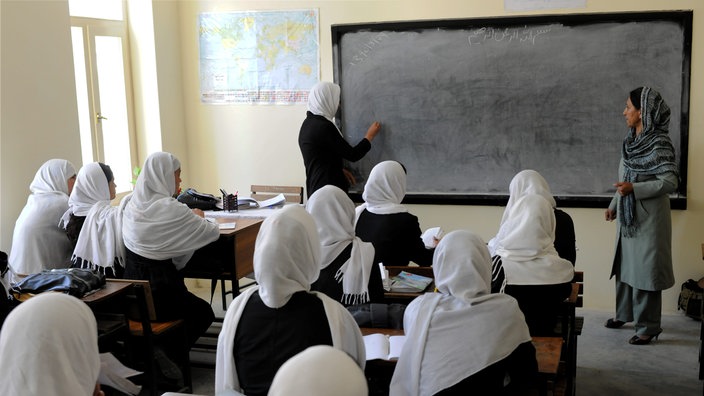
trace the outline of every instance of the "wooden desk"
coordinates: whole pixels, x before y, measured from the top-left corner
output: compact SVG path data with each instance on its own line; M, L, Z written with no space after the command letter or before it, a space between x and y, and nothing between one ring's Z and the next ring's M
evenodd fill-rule
M255 242L263 219L235 219L222 217L216 219L219 223L230 223L234 221L237 226L233 229L221 229L219 239L198 252L203 257L194 257L181 272L185 278L206 279L211 279L211 290L214 291L217 281L221 281L223 310L226 308L224 280L232 281L233 298L239 294L238 280L253 272L253 258Z
M87 305L94 306L103 302L106 302L111 299L117 297L123 293L127 292L128 288L131 287L131 283L130 283L107 279L104 287L81 298Z
M554 383L558 375L558 371L561 355L563 340L561 337L532 337L532 342L536 350L536 358L538 365L538 373L540 377L540 394L547 394L547 384L549 380ZM372 381L372 385L383 387L389 385L385 382L390 381L390 375L392 375L396 364L396 360L369 360L366 365L365 372L368 378ZM400 329L374 328L360 327L363 336L376 333L381 333L389 336L404 335L404 330Z
M247 275L253 272L253 260L254 248L257 236L262 223L262 219L250 218L246 219L244 218L236 221L236 229L220 230L220 241L224 241L225 250L222 255L227 258L226 262L232 264L228 271L233 275L231 279L236 286L238 280ZM230 222L226 219L222 219L217 221L223 223Z
M532 337L532 342L536 350L536 358L538 362L538 370L540 374L557 375L563 341L562 337ZM363 327L360 329L363 336L376 333L381 333L389 336L404 335L404 329L373 328Z
M385 291L384 296L388 303L397 303L408 304L412 300L425 293L434 291L435 287L435 284L433 280L423 292L403 292ZM402 271L404 271L423 276L434 278L432 267L408 266L387 266L386 268L389 273L389 277L392 278L397 275Z

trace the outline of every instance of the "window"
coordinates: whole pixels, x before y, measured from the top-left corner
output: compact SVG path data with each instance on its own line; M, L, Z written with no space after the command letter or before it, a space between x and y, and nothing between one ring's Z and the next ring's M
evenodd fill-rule
M132 173L136 151L133 118L127 25L124 19L124 2L120 0L69 0L69 8L71 13L72 37L82 158L84 163L99 161L110 165L114 174L118 193L131 190Z

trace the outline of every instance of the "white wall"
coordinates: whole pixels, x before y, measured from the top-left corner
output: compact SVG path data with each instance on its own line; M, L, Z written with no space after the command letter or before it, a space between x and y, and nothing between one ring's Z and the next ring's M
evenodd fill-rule
M29 185L36 171L42 163L51 158L63 158L72 162L77 168L82 166L68 9L68 1L24 1L2 0L0 4L0 154L0 219L0 250L9 252L14 223L26 201L29 191Z
M185 169L196 188L213 192L222 187L228 190L247 191L251 183L305 185L304 167L297 143L298 130L305 115L305 106L223 105L202 104L199 99L198 38L194 31L200 12L319 8L320 29L321 79L332 80L331 24L347 23L515 15L504 11L502 1L469 0L334 1L192 1L180 2L184 107L188 140L189 169ZM690 121L688 196L688 210L672 212L675 273L678 284L663 294L663 310L675 311L679 284L691 277L697 279L704 275L700 245L704 240L704 185L701 181L704 170L704 159L695 155L704 144L704 113L698 111L704 104L704 95L695 87L702 86L702 76L704 36L700 35L704 24L699 14L704 11L704 4L696 0L663 1L647 0L589 0L587 9L538 11L534 14L556 13L612 12L650 10L694 9ZM576 225L578 252L577 269L585 271L585 306L600 309L613 309L613 281L609 280L610 265L614 248L615 224L603 221L603 209L568 209ZM419 216L423 228L440 225L447 229L471 228L488 240L497 230L502 211L500 207L413 205L410 210ZM640 41L658 38L632 38Z
M219 187L245 192L252 183L305 185L304 167L297 144L298 129L305 116L305 106L204 105L199 101L197 18L199 13L214 11L319 8L320 14L321 79L332 81L331 24L382 21L516 15L503 12L503 1L468 0L320 1L201 1L197 0L153 1L154 33L159 106L159 123L140 122L142 131L160 134L164 150L173 151L181 158L184 169L184 184L215 193ZM1 0L0 5L0 115L0 250L9 251L14 222L25 202L33 174L42 162L51 157L66 158L81 166L71 53L67 0L27 1ZM704 3L698 0L620 0L589 0L587 9L544 11L538 13L597 12L694 9L689 146L688 211L673 211L673 236L675 275L678 283L704 275L700 246L704 239L704 158L695 154L704 150L704 113L698 111L704 104L704 93L695 88L703 85L704 23L700 15L704 10ZM590 308L613 309L613 282L608 279L613 251L614 224L604 222L602 209L567 209L575 222L579 247L577 269L585 271L585 305ZM423 228L440 224L446 229L472 228L487 240L497 231L502 207L413 205L410 210L419 216ZM679 288L678 284L664 293L663 310L674 311ZM645 41L656 38L645 37L633 40Z

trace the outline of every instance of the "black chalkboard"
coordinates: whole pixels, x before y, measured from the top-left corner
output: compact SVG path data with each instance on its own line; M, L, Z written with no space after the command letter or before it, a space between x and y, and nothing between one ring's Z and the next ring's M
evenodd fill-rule
M506 202L510 180L520 169L537 169L548 181L561 206L604 207L613 195L622 141L628 131L622 114L629 91L645 84L659 91L672 110L670 134L675 146L682 179L678 192L672 198L673 207L686 208L686 178L692 11L671 11L609 14L582 14L332 25L334 77L342 90L339 124L348 142L360 141L371 121L379 120L383 126L370 151L361 161L347 164L360 181L350 192L358 198L372 166L389 158L403 163L408 171L408 194L405 202L447 204L502 204Z

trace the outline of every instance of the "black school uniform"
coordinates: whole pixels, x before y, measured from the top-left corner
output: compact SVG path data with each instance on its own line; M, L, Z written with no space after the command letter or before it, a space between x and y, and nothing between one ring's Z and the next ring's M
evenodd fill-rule
M344 139L333 123L322 116L307 112L307 116L300 129L298 141L303 158L306 171L306 189L308 198L319 188L329 184L336 186L346 192L349 188L349 184L343 173L343 160L355 162L362 158L371 148L371 143L364 137L354 148Z
M375 263L382 263L386 266L406 266L411 261L421 266L431 266L433 257L434 249L427 249L421 237L422 232L417 217L409 213L399 213L380 215L372 213L365 209L358 218L355 231L357 236L365 242L371 242L375 249Z
M276 373L281 365L295 355L311 346L318 345L332 345L332 336L322 300L304 290L293 294L287 303L279 308L268 308L261 299L258 292L254 292L247 301L236 329L233 352L238 378L244 394L251 396L266 396Z
M318 278L311 286L311 290L321 292L336 301L346 306L350 306L352 304L346 304L341 300L343 295L342 283L335 279L335 275L339 269L350 257L352 246L351 242L338 256L334 261L329 264L326 268L322 269ZM384 291L380 273L379 265L373 265L370 272L370 276L368 288L370 303L384 303Z

